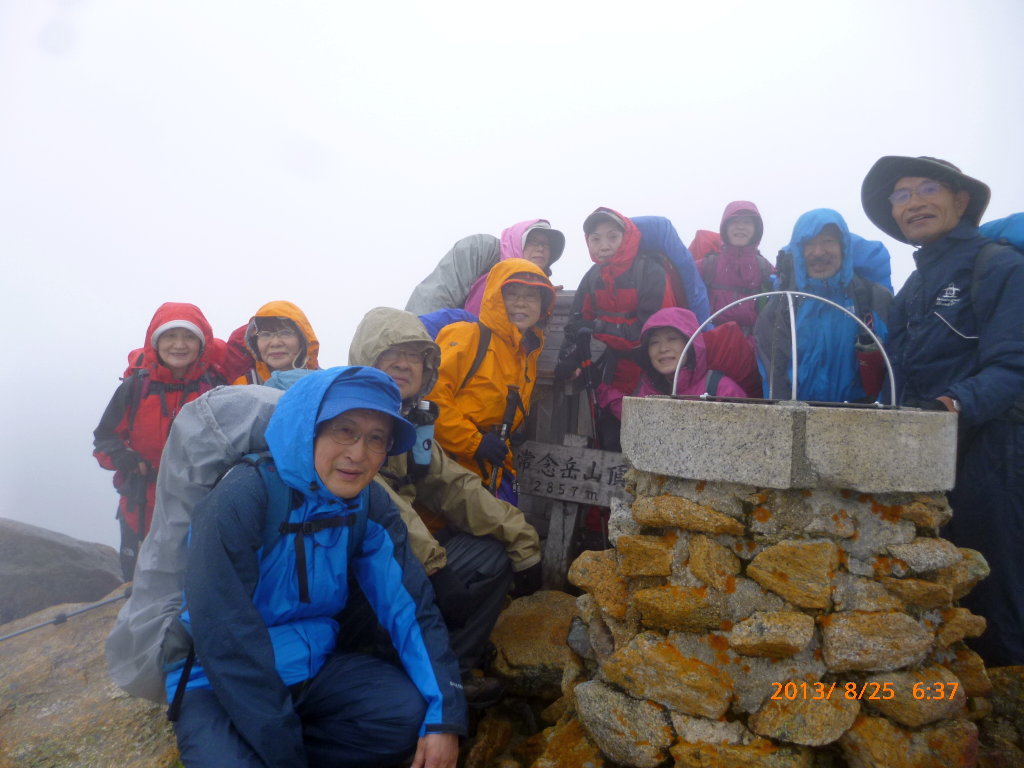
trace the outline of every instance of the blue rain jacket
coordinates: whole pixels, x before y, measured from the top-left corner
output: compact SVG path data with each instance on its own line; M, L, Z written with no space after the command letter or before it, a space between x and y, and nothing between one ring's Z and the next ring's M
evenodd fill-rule
M854 312L855 303L851 286L855 269L855 245L861 268L888 281L888 253L881 243L854 238L842 216L832 209L816 209L802 215L797 221L787 250L793 254L794 275L797 290L826 298ZM798 356L799 360L797 393L800 400L828 402L855 402L866 397L860 378L856 340L862 329L851 317L824 303L809 299L800 299L796 314ZM808 278L803 244L819 234L827 224L836 224L842 235L843 259L838 274L826 280ZM761 315L755 334L758 338L758 362L764 384L765 398L769 393L768 363L764 358L763 330L773 328L776 312L783 312L788 335L788 309L783 297L774 297ZM887 337L886 315L872 309L873 330L884 344ZM776 342L776 356L788 360L790 356L789 340L787 335L782 342ZM784 389L790 388L792 380L792 361L788 361ZM873 286L868 294L875 295L879 289ZM777 379L775 397L781 396Z
M710 306L705 285L695 265L692 255L682 241L670 220L660 216L630 217L642 236L638 250L639 253L656 251L664 254L675 267L680 276L685 287L690 311L694 313L699 323L703 322L710 316ZM714 326L710 325L706 329L710 329Z
M899 401L903 403L910 399L927 400L947 395L960 401L962 408L959 421L961 429L978 426L1005 413L1024 390L1024 310L1020 299L1024 294L1024 255L1005 249L992 258L973 291L974 263L981 248L990 241L969 223L963 221L944 238L920 248L914 255L917 268L895 298L890 324L893 332L886 347L893 362Z
M347 543L354 527L331 528L304 535L310 603L300 603L294 534L283 535L265 557L261 551L268 496L256 467L236 465L194 509L185 586L187 612L182 618L193 632L197 658L186 689L212 688L237 729L269 765L304 764L301 723L293 709L289 687L315 676L336 644L338 626L333 617L347 605L349 575L354 576L392 640L406 671L429 706L420 732L467 733L466 708L458 665L425 571L409 549L407 529L385 490L373 482L356 499L339 499L322 486L314 466L314 425L325 392L347 368L337 368L304 376L281 397L265 435L281 478L301 499L288 518L292 524L352 513L367 516L365 535L350 563ZM168 701L174 695L181 669L167 675Z

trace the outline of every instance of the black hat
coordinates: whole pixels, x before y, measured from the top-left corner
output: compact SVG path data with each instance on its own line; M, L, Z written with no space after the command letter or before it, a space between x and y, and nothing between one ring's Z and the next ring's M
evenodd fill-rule
M970 192L970 201L962 218L978 226L982 215L990 202L991 191L987 185L962 173L958 167L946 161L930 157L884 156L876 162L866 176L862 185L862 205L867 216L877 227L895 239L909 244L892 214L892 206L889 199L898 180L905 177L919 177L952 184L955 188Z

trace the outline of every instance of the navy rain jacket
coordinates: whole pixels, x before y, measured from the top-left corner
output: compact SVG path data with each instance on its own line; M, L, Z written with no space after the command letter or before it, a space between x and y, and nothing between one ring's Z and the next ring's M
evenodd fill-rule
M351 513L368 515L365 536L351 563L348 557L348 539L353 527L329 528L305 536L310 603L299 602L294 534L282 535L270 553L260 556L269 495L256 467L237 464L195 508L185 582L186 620L193 632L198 659L186 688L212 688L240 733L268 765L305 764L302 725L293 708L289 686L314 677L335 646L338 626L332 617L344 609L348 596L348 577L351 572L390 636L408 675L429 705L419 734L435 732L467 735L467 715L457 662L425 571L409 550L407 529L385 490L373 482L356 499L340 499L321 486L313 461L315 420L326 390L346 368L337 368L300 379L281 399L267 429L267 442L283 481L301 494L301 503L290 512L289 522L296 523ZM173 695L181 670L167 676L168 698Z

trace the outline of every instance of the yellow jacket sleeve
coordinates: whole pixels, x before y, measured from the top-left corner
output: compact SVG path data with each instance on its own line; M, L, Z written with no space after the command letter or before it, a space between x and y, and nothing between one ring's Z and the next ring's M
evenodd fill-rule
M457 400L458 391L473 362L479 341L479 326L474 323L455 323L442 329L437 338L437 342L441 349L441 357L438 380L428 398L439 405L440 414L434 426L436 440L444 450L451 454L469 459L475 454L482 437L477 425L472 422L459 407Z

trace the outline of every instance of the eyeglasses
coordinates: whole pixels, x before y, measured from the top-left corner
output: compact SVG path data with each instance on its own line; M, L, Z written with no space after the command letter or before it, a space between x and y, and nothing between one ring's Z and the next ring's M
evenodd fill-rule
M367 450L377 454L386 454L394 446L394 437L390 434L386 437L378 433L365 434L353 424L347 423L338 423L331 421L322 431L339 445L345 446L354 445L363 437Z
M282 340L289 340L294 338L298 335L297 331L290 329L283 329L276 331L260 331L255 334L257 339L265 341L271 340L275 338L279 338Z
M535 289L531 291L503 290L502 293L504 301L513 302L521 301L532 304L538 304L542 303L542 296L539 289Z
M412 364L423 365L426 357L426 352L417 349L401 348L392 348L386 350L380 354L377 360L378 365L389 365L397 362L400 357L405 357L408 363Z
M545 239L528 237L525 246L530 247L540 248L544 248L550 251L550 243Z
M946 185L934 180L926 180L918 185L915 189L903 188L895 190L888 198L890 202L893 206L903 206L910 202L912 195L916 192L917 196L922 199L933 197L938 194L941 187L946 187Z

